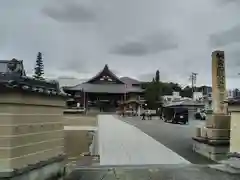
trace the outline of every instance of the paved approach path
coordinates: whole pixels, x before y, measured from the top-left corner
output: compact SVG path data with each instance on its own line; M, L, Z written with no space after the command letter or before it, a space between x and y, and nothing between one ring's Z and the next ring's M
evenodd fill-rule
M100 165L135 165L158 164L189 164L191 163L173 151L163 145L139 129L134 126L130 124L120 120L111 115L98 115L98 139L99 145Z
M124 118L123 120L137 127L150 136L175 152L187 160L194 164L210 164L214 163L214 162L192 151L192 136L194 136L195 132L195 127L198 126L203 125L204 121L202 121L194 120L190 121L189 125L183 125L166 123L160 120L147 120L143 121L138 117L134 117L132 118Z

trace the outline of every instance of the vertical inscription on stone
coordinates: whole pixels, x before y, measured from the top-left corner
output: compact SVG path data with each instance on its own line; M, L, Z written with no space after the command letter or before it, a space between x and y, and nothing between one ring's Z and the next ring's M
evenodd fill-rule
M222 53L218 53L216 54L217 62L217 84L218 88L224 91L225 91L225 69L224 54Z
M225 67L225 63L224 52L222 51L214 51L212 57L213 58L212 61L213 65L212 70L212 74L213 82L212 86L213 90L213 107L214 113L226 114L227 107L225 103L224 102L226 99L226 92Z

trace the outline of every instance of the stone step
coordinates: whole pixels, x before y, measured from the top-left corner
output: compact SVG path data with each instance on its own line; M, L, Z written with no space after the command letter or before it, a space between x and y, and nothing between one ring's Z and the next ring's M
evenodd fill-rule
M219 161L227 158L227 155L229 151L229 147L222 147L212 146L202 143L195 141L193 144L193 151L198 153L214 161Z
M198 128L200 127L196 128L196 136L199 137L199 136L204 138L213 139L230 139L230 129L216 129L204 127L200 128Z

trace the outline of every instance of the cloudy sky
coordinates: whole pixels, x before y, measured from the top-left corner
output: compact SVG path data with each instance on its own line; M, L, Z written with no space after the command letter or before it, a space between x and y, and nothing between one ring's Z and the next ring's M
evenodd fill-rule
M191 72L198 72L198 84L211 84L211 52L217 49L226 51L226 61L227 83L228 87L240 87L240 77L238 73L240 69L240 0L136 0L3 0L0 3L0 59L23 59L28 74L32 73L38 50L44 54L45 72L47 77L66 76L71 76L85 79L97 73L106 63L118 76L129 76L144 80L152 79L154 72L159 68L161 75L161 79L165 81L174 81L184 84L190 83L188 79Z

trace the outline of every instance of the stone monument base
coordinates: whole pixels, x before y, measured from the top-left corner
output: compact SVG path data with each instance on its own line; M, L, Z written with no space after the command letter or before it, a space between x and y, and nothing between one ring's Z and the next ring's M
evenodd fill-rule
M214 114L208 118L206 122L206 127L197 127L196 130L196 135L193 139L193 151L194 151L214 161L218 161L226 159L229 152L230 136L230 116L228 115L224 115Z
M213 141L208 139L195 137L193 139L193 151L202 155L214 161L218 161L223 160L228 158L227 156L229 152L229 140L215 140Z
M208 117L206 121L206 126L207 128L218 129L230 129L230 123L231 117L230 115L218 114L213 114L209 116Z

